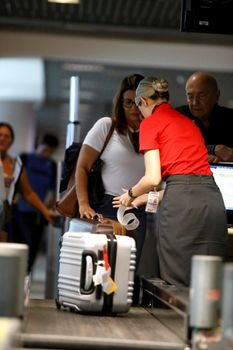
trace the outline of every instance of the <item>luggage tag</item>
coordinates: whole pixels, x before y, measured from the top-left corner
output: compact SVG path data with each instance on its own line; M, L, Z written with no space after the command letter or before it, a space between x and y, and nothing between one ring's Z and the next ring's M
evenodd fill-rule
M93 274L93 281L95 286L103 284L105 279L110 276L111 270L106 271L104 264L104 260L98 260L97 265L96 272L94 276Z
M149 192L146 206L145 210L146 212L155 213L157 212L157 210L159 202L159 192L155 191L150 191L152 192Z
M110 294L115 292L117 288L117 286L115 282L113 281L111 277L109 277L107 281L103 284L103 290L106 294L110 295Z
M109 295L110 294L114 292L117 288L117 286L110 276L111 274L111 268L109 264L107 250L106 246L104 246L103 251L103 259L105 260L98 260L97 265L96 273L93 277L93 281L95 286L100 285L102 285L103 292L104 292Z

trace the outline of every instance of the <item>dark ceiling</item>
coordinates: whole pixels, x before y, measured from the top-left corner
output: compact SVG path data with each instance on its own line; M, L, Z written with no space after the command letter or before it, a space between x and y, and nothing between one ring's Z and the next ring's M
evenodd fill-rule
M81 0L79 5L48 3L48 0L1 0L0 5L0 23L2 27L19 28L55 31L71 32L84 31L89 32L94 30L98 32L105 33L117 31L123 31L125 27L129 32L142 30L153 31L154 29L169 30L179 30L181 0Z
M198 20L209 16L216 3L220 7L225 9L224 15L218 16L219 11L215 10L216 21L221 24L226 22L226 16L231 19L231 11L233 4L233 0L80 0L80 4L70 4L50 3L46 0L0 0L0 28L7 29L43 32L62 33L72 35L79 33L91 36L120 37L122 38L160 40L164 41L169 40L191 42L206 42L221 45L231 45L232 39L230 35L211 35L214 31L209 32L207 26L202 26L202 30L193 30L189 33L181 31L181 13L192 7L192 11L189 11L189 19L194 20ZM233 27L230 23L230 27L233 33ZM201 31L203 35L198 34ZM229 7L230 11L226 11Z

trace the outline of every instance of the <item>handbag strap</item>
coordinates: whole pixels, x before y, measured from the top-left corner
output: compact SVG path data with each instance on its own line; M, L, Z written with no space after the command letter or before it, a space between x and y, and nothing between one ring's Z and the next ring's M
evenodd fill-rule
M100 153L99 154L98 158L96 159L100 159L100 158L104 151L113 133L115 126L113 122L112 123L111 127L110 129L105 140L103 147Z

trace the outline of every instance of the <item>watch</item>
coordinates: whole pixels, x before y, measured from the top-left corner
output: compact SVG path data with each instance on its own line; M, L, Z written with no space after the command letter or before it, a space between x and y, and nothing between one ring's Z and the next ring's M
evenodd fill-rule
M128 190L128 195L132 198L137 198L133 195L132 188L131 188L129 189Z

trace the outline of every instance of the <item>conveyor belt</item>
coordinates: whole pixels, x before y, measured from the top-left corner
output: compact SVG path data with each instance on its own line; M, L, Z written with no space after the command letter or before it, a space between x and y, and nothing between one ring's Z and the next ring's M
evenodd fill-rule
M142 279L143 295L143 300L146 306L148 304L148 311L159 319L161 323L165 324L171 330L185 341L187 342L190 340L189 317L189 288L180 289L172 285L169 285L162 280L158 278L152 278L150 279ZM158 304L166 306L166 310L160 310Z
M172 332L155 317L149 313L142 307L132 307L129 313L120 315L114 317L108 316L99 316L78 314L63 310L57 310L53 300L31 300L24 324L24 329L22 335L22 340L23 346L27 348L56 349L135 349L142 349L181 350L185 349L185 345L179 337Z
M158 278L153 278L149 279L143 279L143 290L154 296L156 296L159 300L163 302L168 306L174 309L179 313L185 316L188 312L189 306L189 288L183 288L183 289L175 287L174 285L169 285L162 280Z

